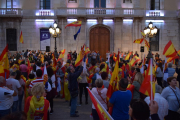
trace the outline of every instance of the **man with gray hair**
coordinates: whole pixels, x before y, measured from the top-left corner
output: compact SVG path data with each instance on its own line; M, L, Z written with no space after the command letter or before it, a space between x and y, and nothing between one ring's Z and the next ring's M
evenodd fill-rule
M156 94L155 92L154 102L155 100L158 104L159 109L158 110L158 115L160 119L160 120L164 120L164 117L168 115L168 110L169 106L167 100L161 96L162 89L161 86L160 86L156 84L155 89L156 87ZM151 99L150 101L150 97L146 97L144 100L149 106Z
M10 79L9 77L6 81L6 85L8 86L12 86L12 89L17 93L19 92L17 91L21 91L21 86L18 80L14 79L16 78L16 72L12 72L10 75ZM18 95L17 95L13 97L13 102L14 100L12 108L12 112L16 112L17 111L18 101Z
M175 73L175 69L173 68L172 67L172 63L168 63L168 67L165 72L169 75L166 76L168 77L166 78L173 77ZM168 86L167 79L164 79L163 83L165 88L166 87ZM165 73L164 72L164 74L165 74Z
M17 94L14 90L10 90L12 89L11 86L6 87L6 81L4 77L0 76L0 118L6 115L10 114L10 109L13 104L13 97L11 96L16 96Z

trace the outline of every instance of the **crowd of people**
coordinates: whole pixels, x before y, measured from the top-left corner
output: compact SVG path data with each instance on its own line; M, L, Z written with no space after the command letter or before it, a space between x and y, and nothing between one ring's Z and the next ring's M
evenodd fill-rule
M119 56L120 58L118 73L119 79L118 86L118 90L113 93L109 100L107 100L107 94L112 74L114 70L117 54L108 52L106 54L107 60L101 58L100 53L95 51L90 52L86 55L87 61L85 68L82 61L78 66L74 65L78 55L75 50L72 54L71 50L67 56L67 63L63 59L57 60L52 52L46 53L48 52L43 53L40 51L36 51L26 50L28 51L17 52L14 54L8 54L10 66L10 75L5 78L0 75L0 119L5 120L17 119L22 120L35 120L39 119L48 120L50 115L54 112L53 105L54 107L53 99L56 97L66 98L64 99L69 102L71 107L70 112L70 117L80 117L76 108L79 96L79 104L88 104L88 91L86 87L89 87L94 95L100 102L106 110L110 111L112 107L112 113L111 115L114 120L149 120L147 119L156 120L180 120L180 114L177 112L180 107L180 90L177 86L177 80L180 81L180 70L178 67L179 60L176 60L176 69L172 68L172 63L169 63L167 68L168 74L168 78L163 80L163 73L164 60L161 60L158 54L155 55L155 65L157 66L155 74L157 82L154 100L151 100L149 96L142 94L139 90L144 79L148 66L148 62L147 58L144 65L142 60L134 66L130 66L129 62L135 54L138 58L139 56L137 52L131 54L128 60L123 60L129 52L127 53L120 52ZM92 103L92 116L94 120L99 120L99 116L94 105ZM128 85L134 85L134 89L129 90ZM83 93L85 94L85 101L82 101ZM177 78L173 76L176 72L178 74ZM23 107L24 102L24 109Z

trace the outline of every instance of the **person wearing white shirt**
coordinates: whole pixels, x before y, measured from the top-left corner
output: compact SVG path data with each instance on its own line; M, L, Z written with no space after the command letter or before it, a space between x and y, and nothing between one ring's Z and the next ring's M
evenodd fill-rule
M18 80L14 79L16 78L16 72L12 72L10 75L10 79L9 77L6 81L6 85L11 85L13 90L16 91L17 94L20 90L21 92L21 86ZM12 112L16 112L17 111L18 103L18 95L17 95L13 97L13 101Z
M91 91L94 95L99 101L106 110L107 108L107 104L106 99L107 95L106 97L107 92L107 88L102 88L103 84L103 80L101 79L97 79L95 83L97 87L98 88L92 88L92 89ZM94 120L98 120L99 118L98 114L93 104L92 105L92 112L93 118Z
M167 100L161 96L162 89L161 86L160 86L156 84L156 91L154 99L154 102L155 100L158 104L159 109L158 110L158 115L160 119L160 120L164 120L165 116L169 115L168 114L168 110L169 106ZM144 100L149 106L151 99L150 101L150 97L146 97Z
M6 115L10 114L11 111L10 110L11 106L12 108L13 102L13 96L15 96L18 94L13 90L11 90L12 88L11 86L7 86L11 88L11 89L7 88L6 85L6 79L5 81L4 77L0 76L0 118Z
M177 112L179 108L180 104L180 90L177 86L176 88L177 84L177 81L175 77L171 77L167 78L167 83L170 85L168 86L164 89L163 90L161 94L162 96L163 97L168 101L169 107L168 115L166 119L167 120L179 120L178 118L179 114Z

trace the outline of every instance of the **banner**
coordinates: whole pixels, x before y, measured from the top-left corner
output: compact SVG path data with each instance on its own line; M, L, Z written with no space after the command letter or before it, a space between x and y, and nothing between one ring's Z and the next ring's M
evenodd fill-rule
M46 46L50 46L50 38L51 36L49 32L49 29L40 29L40 50L46 51L44 50L46 50Z

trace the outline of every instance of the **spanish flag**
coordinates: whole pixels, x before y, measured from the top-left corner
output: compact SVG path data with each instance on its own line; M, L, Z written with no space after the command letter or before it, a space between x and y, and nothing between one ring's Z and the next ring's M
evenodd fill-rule
M146 47L147 47L148 52L150 47L150 46L149 42L145 39L144 38L145 46Z
M143 38L139 38L141 39L137 39L132 43L136 43L141 44L143 42Z
M178 53L179 56L180 54L180 50L176 53Z
M166 45L164 49L163 54L164 55L167 57L173 57L177 55L177 52L171 40L166 44Z
M57 63L54 53L52 55L53 63L53 67L56 67Z
M9 77L9 66L8 53L8 44L2 52L0 56L0 76L3 76L5 79Z
M76 27L81 26L82 22L83 21L77 21L73 22L65 26L65 28L69 26L75 26Z
M176 57L172 57L167 59L167 63L171 62L172 60L174 65L174 61L177 59L179 59L179 56L174 56Z
M139 57L138 57L135 55L130 62L130 63L132 67L139 61L140 61Z
M23 40L22 30L21 32L19 42L23 44L24 43Z
M112 75L109 85L107 93L107 99L108 101L111 97L114 91L116 91L116 89L119 89L115 87L118 86L119 77L118 73L119 63L120 62L116 61L115 67L113 72Z
M155 90L155 82L153 82L153 71L154 73L153 67L152 60L153 62L152 57L149 61L148 67L143 83L142 82L141 86L139 90L140 92L148 96L150 96L151 100L154 98Z
M90 51L89 47L86 47L85 50L85 54L88 54Z
M41 62L44 63L44 55L41 54Z
M128 53L128 54L125 58L124 60L129 60L130 56L131 56L132 52Z
M87 89L92 102L95 107L98 114L100 120L113 120L113 119L109 113L107 111L102 105L96 97L90 90L88 87Z
M75 65L76 67L79 66L79 65L82 61L85 55L85 52L84 47L85 47L84 45L81 49L81 50L75 62Z
M66 49L62 49L64 50L61 50L61 52L57 61L60 61L63 57L64 59L64 56Z

